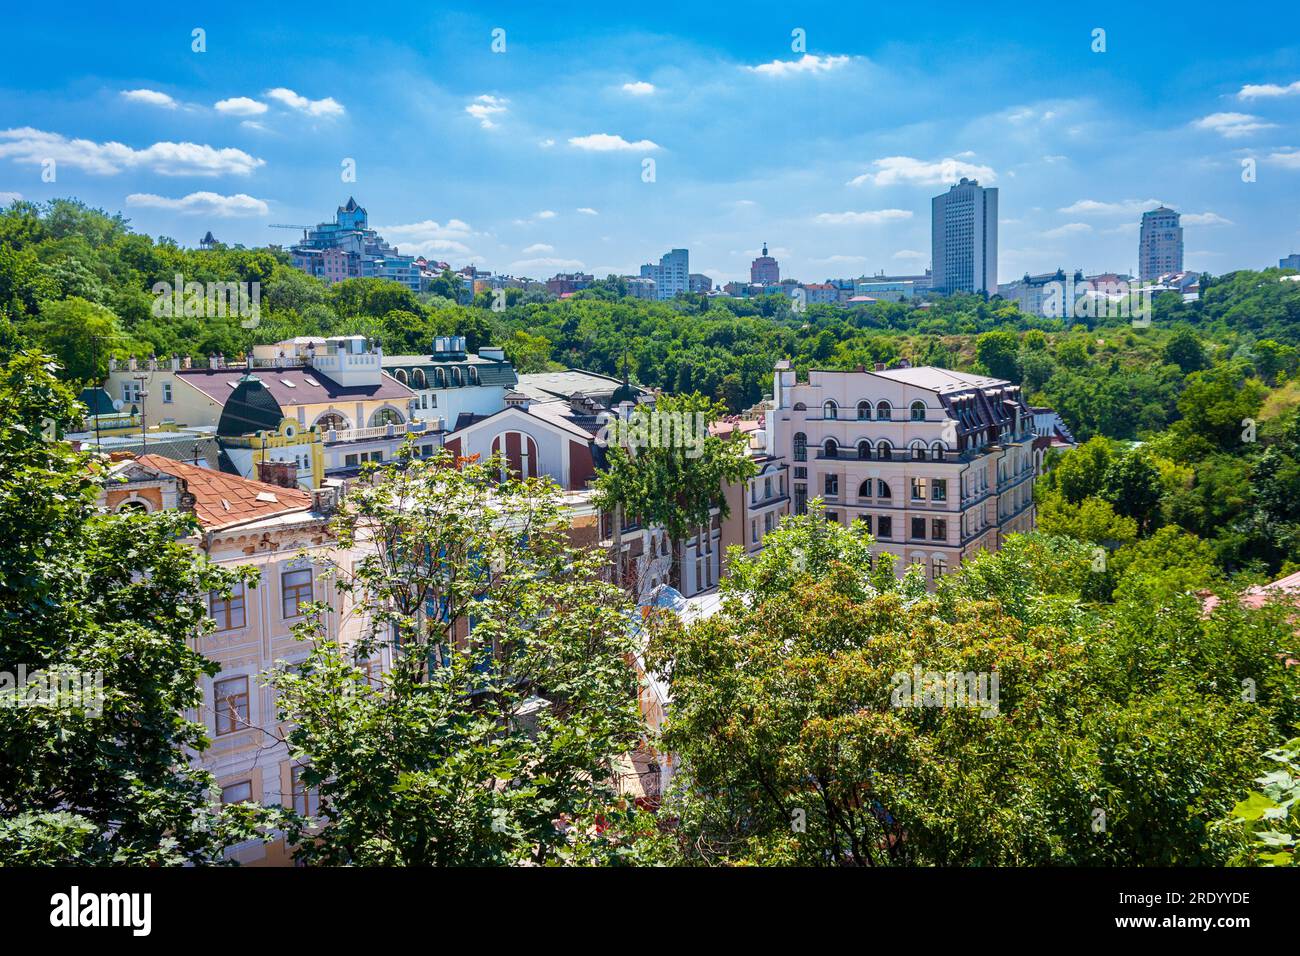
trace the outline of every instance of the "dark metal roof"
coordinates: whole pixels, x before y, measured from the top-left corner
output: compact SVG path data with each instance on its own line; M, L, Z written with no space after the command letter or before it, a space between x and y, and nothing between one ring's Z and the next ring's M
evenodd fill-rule
M218 424L217 435L221 437L231 437L247 435L259 431L277 431L285 415L280 405L257 376L246 373L239 381L233 392L225 402Z

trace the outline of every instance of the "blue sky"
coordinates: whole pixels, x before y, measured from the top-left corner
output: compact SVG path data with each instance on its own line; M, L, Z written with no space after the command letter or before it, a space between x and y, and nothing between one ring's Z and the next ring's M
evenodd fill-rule
M7 12L6 56L0 62L0 193L36 200L68 195L128 216L137 229L192 245L210 228L223 241L262 244L294 239L270 223L316 223L352 194L401 251L542 278L559 271L631 272L673 246L691 249L691 268L722 280L743 277L765 239L787 275L805 279L919 271L929 264L929 201L951 169L1001 188L1000 279L1074 266L1090 271L1134 271L1140 211L1161 200L1185 213L1187 267L1217 272L1268 265L1300 247L1300 48L1292 4L1253 4L1246 10L1188 2L1164 17L1128 4L1091 3L1066 12L983 4L650 3L627 5L551 2L544 4L255 6L244 12L202 7L14 4ZM41 161L54 157L57 180L43 182ZM1242 182L1242 159L1256 161L1255 182ZM205 30L206 52L192 51L192 29ZM492 52L493 29L505 30L505 53ZM346 159L355 160L356 182L340 180ZM643 160L654 159L655 181L643 182ZM1092 52L1097 28L1105 30L1105 52Z

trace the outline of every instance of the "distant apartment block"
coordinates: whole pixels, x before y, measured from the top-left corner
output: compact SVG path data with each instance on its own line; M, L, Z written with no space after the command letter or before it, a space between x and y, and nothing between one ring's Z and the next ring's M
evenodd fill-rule
M594 276L590 274L576 273L569 274L561 273L546 281L546 288L549 293L558 296L575 292L590 287L594 281Z
M708 275L696 273L689 274L689 291L693 293L708 293L712 291L713 285L713 281Z
M674 249L662 256L658 264L641 265L640 277L652 279L656 284L656 298L660 300L673 299L680 292L690 292L689 277L689 252L685 249Z
M1062 318L1075 315L1075 303L1091 288L1080 269L1069 275L1061 268L1055 272L1035 275L1026 273L1022 279L999 285L998 292L1005 300L1016 303L1021 312L1042 317Z
M1163 275L1183 272L1184 242L1179 213L1164 206L1142 213L1139 243L1139 278L1144 283L1155 280Z
M751 284L774 285L780 282L780 271L778 261L769 255L766 242L763 243L761 255L751 262L750 279Z
M1279 268L1284 269L1300 271L1300 253L1294 253L1279 260Z
M657 283L653 278L634 276L623 276L628 297L649 300L657 300Z
M787 360L775 366L773 406L766 415L773 454L790 463L794 513L805 513L813 498L822 498L826 519L846 524L861 518L875 539L875 551L896 555L900 575L909 565L920 564L932 582L982 550L996 551L1009 533L1031 531L1035 524L1033 488L1037 462L1033 413L1023 400L1020 387L999 379L929 367L844 371L811 370L801 382Z
M998 288L998 189L980 187L977 181L964 177L946 193L932 199L932 264L934 290L943 293L965 292L995 294Z
M396 281L419 293L421 287L421 267L412 256L400 256L397 249L383 240L375 230L369 228L366 210L350 197L346 205L338 207L334 223L321 223L306 233L301 241L290 249L293 266L330 284L352 278L373 277Z

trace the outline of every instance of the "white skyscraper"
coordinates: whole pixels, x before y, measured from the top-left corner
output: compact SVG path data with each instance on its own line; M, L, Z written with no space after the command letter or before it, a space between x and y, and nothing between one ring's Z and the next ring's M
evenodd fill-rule
M652 279L656 282L656 297L661 300L673 299L677 292L690 292L689 263L689 254L687 249L674 249L660 258L659 264L650 264L642 265L640 271L641 277Z
M946 193L932 199L932 265L934 290L946 293L961 292L983 292L994 295L998 288L997 254L998 208L998 188L981 188L977 181L963 178Z
M1142 282L1153 281L1162 275L1183 272L1183 230L1180 224L1180 213L1164 206L1142 213L1139 248L1139 277Z

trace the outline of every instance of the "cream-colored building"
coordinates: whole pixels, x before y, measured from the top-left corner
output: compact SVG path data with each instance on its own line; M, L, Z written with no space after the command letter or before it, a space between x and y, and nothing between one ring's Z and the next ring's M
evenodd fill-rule
M810 370L806 381L798 381L788 361L775 367L773 408L767 414L773 450L791 464L794 513L804 513L810 500L821 497L827 518L846 524L861 518L876 540L875 551L897 555L900 575L910 564L922 564L931 582L981 550L997 550L1008 533L1031 531L1035 525L1033 490L1035 471L1033 416L1017 386L1003 380L931 367L843 371Z
M186 716L204 725L212 745L196 759L215 776L221 801L281 804L312 816L319 812L318 796L301 783L302 767L291 759L283 737L288 728L277 721L274 691L264 683L264 675L282 661L292 664L305 658L309 647L293 638L291 628L304 619L299 607L309 601L327 601L335 610L324 619L330 635L345 644L360 638L365 620L301 552L327 552L334 562L348 566L354 557L334 547L328 526L334 503L334 488L310 492L267 484L155 455L147 455L115 464L113 473L124 481L107 486L101 502L107 510L181 508L193 510L202 530L190 543L217 564L229 567L252 566L259 572L257 586L240 588L227 600L211 594L207 604L216 629L197 639L196 649L221 667L216 676L202 678L202 706ZM229 851L241 864L284 865L292 862L282 840L267 844L252 840ZM378 673L389 665L387 648L364 666Z

